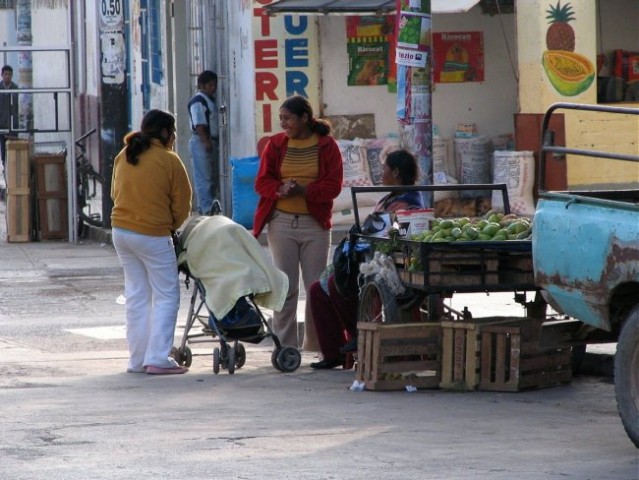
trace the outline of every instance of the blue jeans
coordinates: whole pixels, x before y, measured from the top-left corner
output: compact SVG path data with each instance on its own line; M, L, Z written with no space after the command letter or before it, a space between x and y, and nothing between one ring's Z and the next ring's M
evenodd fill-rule
M197 134L193 134L189 141L189 151L193 164L193 180L197 203L197 209L200 214L205 214L209 213L213 202L218 196L219 178L218 145L217 141L213 141L213 150L208 152Z

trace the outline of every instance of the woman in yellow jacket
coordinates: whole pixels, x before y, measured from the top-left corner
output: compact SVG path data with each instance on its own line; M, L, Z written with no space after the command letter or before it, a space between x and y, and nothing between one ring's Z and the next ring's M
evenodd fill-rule
M179 278L171 231L179 228L191 212L192 190L184 164L172 148L175 141L175 116L162 110L151 110L143 118L140 130L128 134L124 140L125 148L115 157L111 193L114 204L111 216L113 243L124 271L126 306L126 335L130 356L127 371L132 373L169 374L185 373L188 369L181 367L170 357L180 300Z

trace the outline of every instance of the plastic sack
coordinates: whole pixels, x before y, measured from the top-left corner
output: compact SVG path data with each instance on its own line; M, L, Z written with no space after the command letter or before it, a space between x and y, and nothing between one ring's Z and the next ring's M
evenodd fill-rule
M255 180L259 167L259 156L241 158L231 157L230 161L231 165L232 199L232 220L248 229L253 227L254 214L256 209L259 197L255 190L254 185Z

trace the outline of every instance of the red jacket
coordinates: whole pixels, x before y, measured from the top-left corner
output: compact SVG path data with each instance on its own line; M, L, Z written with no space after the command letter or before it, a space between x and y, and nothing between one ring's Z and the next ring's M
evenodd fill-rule
M341 191L343 179L343 161L338 145L332 137L320 135L318 141L318 178L306 186L306 200L309 212L324 229L330 229L333 204L333 199L337 197ZM257 237L262 231L275 207L278 189L283 183L281 179L281 167L285 154L289 138L282 132L270 138L262 153L259 170L255 182L255 189L259 196L259 199L253 225L253 234Z

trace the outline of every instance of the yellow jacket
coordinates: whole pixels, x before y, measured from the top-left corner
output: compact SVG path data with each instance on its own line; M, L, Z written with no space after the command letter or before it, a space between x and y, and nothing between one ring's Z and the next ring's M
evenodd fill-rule
M138 164L134 166L126 161L125 148L117 155L114 162L111 193L114 204L111 215L112 226L151 236L169 236L172 230L177 230L187 218L191 211L192 190L186 169L178 155L172 150L164 146L159 140L153 139L150 148L140 155Z

